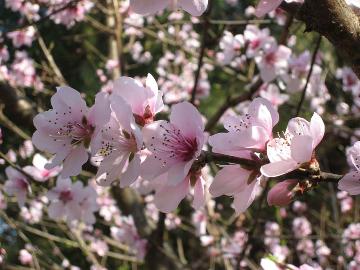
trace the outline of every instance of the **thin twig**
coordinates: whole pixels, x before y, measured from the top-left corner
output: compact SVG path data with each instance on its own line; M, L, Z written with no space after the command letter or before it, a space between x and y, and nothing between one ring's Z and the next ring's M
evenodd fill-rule
M198 60L197 70L196 70L194 83L191 95L191 100L189 101L193 104L194 104L196 97L196 93L200 77L201 71L202 66L203 66L205 51L206 51L207 35L210 24L209 22L209 18L211 11L212 3L211 5L211 0L209 2L208 10L205 13L203 17L203 22L202 31L203 29L202 35L201 46L199 55Z
M307 76L306 83L303 89L300 101L299 102L297 107L296 116L298 116L305 99L306 93L310 80L313 70L313 69L316 59L317 54L320 48L322 37L320 34L317 39L314 51L312 56L310 69Z

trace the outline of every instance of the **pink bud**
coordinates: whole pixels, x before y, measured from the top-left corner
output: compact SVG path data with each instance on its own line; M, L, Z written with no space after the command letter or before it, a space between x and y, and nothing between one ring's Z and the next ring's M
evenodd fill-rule
M268 193L267 200L269 205L284 206L288 205L291 201L294 195L293 191L291 190L297 185L298 181L294 179L289 179L276 184Z

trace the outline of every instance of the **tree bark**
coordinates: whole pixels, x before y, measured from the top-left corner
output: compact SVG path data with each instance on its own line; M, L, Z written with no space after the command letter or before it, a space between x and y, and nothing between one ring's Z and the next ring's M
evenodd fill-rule
M304 4L282 2L281 8L290 13L294 14L296 19L300 20L306 24L306 31L314 31L319 33L328 39L338 51L351 65L354 71L360 79L360 17L356 15L354 11L346 4L345 0L305 0Z

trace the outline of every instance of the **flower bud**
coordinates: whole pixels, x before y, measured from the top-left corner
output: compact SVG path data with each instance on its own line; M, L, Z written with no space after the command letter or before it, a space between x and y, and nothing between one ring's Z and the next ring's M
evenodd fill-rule
M276 184L268 193L267 198L268 203L271 207L271 205L280 206L284 206L288 205L291 201L294 195L293 188L297 185L298 181L294 179L289 179Z

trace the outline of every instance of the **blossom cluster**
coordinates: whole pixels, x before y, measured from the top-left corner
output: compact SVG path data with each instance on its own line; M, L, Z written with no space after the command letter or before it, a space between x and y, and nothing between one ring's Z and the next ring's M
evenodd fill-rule
M307 50L299 52L303 47L295 35L279 41L270 30L285 24L286 15L278 8L282 1L260 0L257 7L248 6L244 14L247 18L268 16L273 26L265 27L266 19L241 27L218 26L225 22L196 17L205 13L209 5L207 0L116 0L109 7L89 0L73 1L43 0L39 1L5 0L6 7L19 14L19 28L0 34L0 81L10 84L21 95L31 96L40 113L34 118L35 134L18 146L12 145L11 130L0 128L0 144L8 151L0 161L5 177L0 192L0 236L8 234L12 242L15 229L7 226L6 216L33 238L32 234L49 239L56 262L63 269L84 269L81 260L75 262L56 246L76 247L84 252L93 270L106 269L107 260L117 259L141 264L153 247L153 239L141 230L137 214L130 215L122 203L128 191L136 191L148 225L164 238L164 255L176 241L181 264L187 260L192 267L193 245L216 269L218 264L243 269L253 268L255 263L266 269L333 269L333 264L346 269L357 270L360 263L359 225L357 220L358 202L353 196L360 194L360 154L359 129L347 129L348 121L358 121L360 81L351 69L345 66L333 73L324 62L330 57L321 49L312 53ZM36 50L41 37L36 21L48 18L50 26L74 33L84 26L74 27L77 23L84 22L114 38L111 27L95 20L99 14L110 17L121 14L122 55L103 56L100 48L92 48L91 52L103 61L94 64L99 84L93 103L91 99L94 88L78 91L68 86L61 86L53 93L53 85L65 84L65 79L52 71L60 59L40 59ZM353 145L345 150L350 170L340 179L337 192L331 185L318 188L323 176L321 168L333 169L327 162L327 147L334 137L342 140L336 151L345 152L343 145ZM213 112L226 95L229 101L242 87L251 89L254 84L259 86L246 99L224 112L216 127L208 128ZM16 259L24 266L36 268L42 250L26 241L21 243ZM305 96L303 111L309 106L304 118L287 115L302 92ZM233 0L219 1L235 15L243 7ZM0 247L0 266L13 255ZM357 13L360 7L357 1L347 0L348 5ZM51 95L51 110L44 111L43 103ZM259 208L245 212L258 197ZM70 84L76 83L64 68L64 76ZM266 194L269 207L264 211L261 206ZM48 53L60 46L50 41ZM201 34L202 24L209 24L207 33ZM202 62L199 52L206 45ZM337 98L333 94L338 87L341 92ZM151 70L157 74L141 77ZM120 73L135 77L116 77ZM137 70L140 66L146 69L145 73ZM347 172L345 161L341 173ZM301 4L301 0L285 0ZM165 14L168 23L162 23ZM257 262L252 261L254 251ZM188 207L189 200L194 210Z
M207 184L202 174L203 165L199 164L207 139L214 153L245 159L256 165L247 167L236 164L223 165L215 177L209 188L209 193L215 197L226 195L234 197L234 208L239 213L244 212L254 200L264 177L275 177L286 174L299 168L319 168L314 154L316 146L320 143L325 131L324 123L319 115L315 113L310 122L300 117L291 119L286 130L281 137L273 137L273 128L279 121L278 111L266 99L257 98L252 101L246 114L229 116L223 121L226 132L213 135L208 138L204 131L204 122L198 110L189 102L182 102L172 106L169 121L161 120L155 121L156 114L163 109L162 93L159 89L154 78L149 74L144 85L137 80L127 77L122 77L114 81L111 94L97 93L94 106L88 108L80 93L69 87L59 87L51 102L53 109L39 114L34 119L34 124L37 129L31 140L38 149L55 155L50 162L44 165L45 169L50 170L62 165L61 178L80 175L82 166L91 158L92 163L98 166L96 181L99 185L108 186L117 181L121 187L131 186L138 181L148 181L155 192L154 203L161 211L169 212L175 209L183 198L191 191L193 195L193 205L197 210L206 203ZM289 204L293 196L291 190L301 189L301 183L294 179L278 183L268 194L268 204L283 205Z

